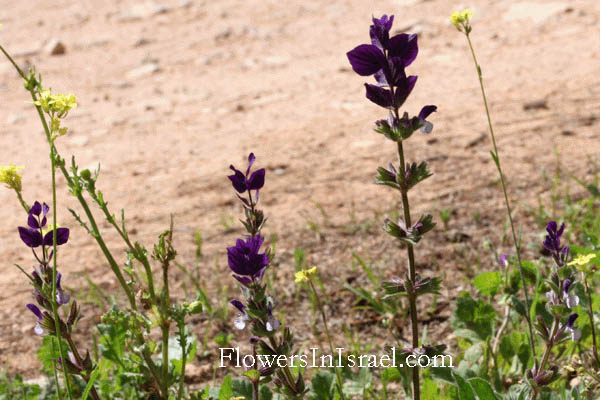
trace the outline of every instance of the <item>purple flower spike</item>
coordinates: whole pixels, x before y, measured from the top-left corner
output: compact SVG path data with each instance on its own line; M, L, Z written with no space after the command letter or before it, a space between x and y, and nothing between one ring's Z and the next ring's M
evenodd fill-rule
M543 243L544 247L549 251L558 253L563 250L560 244L560 238L563 232L566 224L562 223L559 229L556 221L550 221L547 225L546 230L548 233Z
M259 235L254 237L250 237L245 241L239 238L236 242L236 245L227 249L228 257L228 263L231 270L236 274L243 276L237 279L245 285L246 279L242 277L251 277L253 281L259 281L265 269L269 262L268 256L264 253L259 253L259 249L263 242L263 238Z

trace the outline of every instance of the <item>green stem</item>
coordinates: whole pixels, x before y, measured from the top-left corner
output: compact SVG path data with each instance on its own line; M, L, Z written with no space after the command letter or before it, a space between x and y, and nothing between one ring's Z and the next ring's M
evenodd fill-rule
M61 340L62 336L60 324L60 318L58 312L58 307L56 303L57 293L57 212L56 177L56 165L55 161L56 155L53 144L51 144L50 158L51 162L52 197L53 219L53 252L52 257L53 261L52 272L52 298L50 302L51 303L55 326L55 330L58 341L58 347L62 362L63 378L64 376L65 386L69 399L72 399L71 389L68 371L66 365L67 358ZM49 131L46 132L49 142L51 140Z
M62 400L63 398L62 393L59 386L59 380L56 365L56 360L52 360L53 367L53 371L56 387L58 400ZM54 354L55 349L54 345L54 341L53 340L51 341L52 353Z
M89 193L97 204L99 205L107 220L116 230L128 247L130 252L132 252L136 259L142 263L147 277L149 293L153 304L157 304L152 271L147 257L132 244L126 231L120 228L115 219L108 209L107 204L100 201L96 193L90 190Z
M475 64L486 114L494 151L495 162L499 175L504 197L506 207L509 219L520 275L520 277L526 304L526 317L528 328L529 341L534 360L536 357L535 342L529 307L530 307L529 298L527 290L522 266L520 246L513 220L510 204L507 193L507 188L501 166L500 158L497 146L489 109L482 76L481 68L476 57L469 33L465 33L473 60Z
M170 325L169 312L170 301L168 279L168 261L163 266L163 294L161 303L162 313L161 311L162 327L162 376L163 394L167 396L165 399L168 398L168 376L169 358L168 360L169 350L168 345Z
M416 296L413 294L408 296L410 310L412 334L412 347L416 350L419 346L418 320L416 301ZM401 191L404 217L406 227L412 226L408 196L408 191L404 185ZM416 271L413 245L407 244L407 251L409 262L409 276L412 286L416 281ZM420 400L420 387L419 370L416 366L412 368L413 396L413 400ZM400 139L397 146L400 165L399 170L400 176L405 177L406 175L404 151L403 147L403 143ZM397 109L395 109L396 117L399 118Z
M16 191L17 196L19 201L21 205L25 210L28 214L30 209L30 208L24 200L20 191Z
M187 360L187 339L185 334L185 330L184 317L182 317L178 322L178 328L180 337L179 338L180 344L182 348L182 355L181 362L182 366L177 399L181 400L184 393L185 376L185 372Z
M593 346L592 349L594 357L600 367L600 358L598 353L596 336L594 319L593 312L592 303L592 299L590 289L585 275L583 279L587 297L588 297L588 315L590 320L591 330L591 334L593 342Z
M76 346L72 339L70 334L66 334L65 337L74 356L76 360L80 366L83 366L83 360L80 355ZM100 400L100 398L94 386L92 385L90 393L92 396L94 400ZM83 377L87 384L89 381L89 375L84 377Z
M333 357L334 351L331 335L328 327L326 315L318 294L314 285L312 279L309 279L309 284L313 292L318 309L319 308L324 324L324 326L330 349L330 353ZM344 400L343 390L343 386L341 374L338 367L335 368L338 389L340 396L341 400Z

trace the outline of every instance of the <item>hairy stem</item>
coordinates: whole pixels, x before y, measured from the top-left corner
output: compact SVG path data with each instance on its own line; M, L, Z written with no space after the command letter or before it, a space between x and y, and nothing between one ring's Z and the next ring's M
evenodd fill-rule
M531 320L529 298L525 282L521 259L520 241L517 238L516 230L514 224L510 203L508 197L506 184L501 166L500 158L497 146L494 132L485 91L481 69L476 57L469 33L465 33L474 63L475 64L486 114L491 138L493 146L493 156L499 175L510 225L520 274L521 283L523 288L523 292L526 304L526 317L528 328L528 333L531 350L534 359L536 358L535 341L533 333L533 328Z
M408 296L410 310L412 337L412 347L415 349L419 347L418 319L417 312L416 297L415 294ZM409 277L411 281L411 285L415 283L416 279L416 274L414 253L414 249L412 245L408 243L407 247L407 251L409 262ZM406 227L411 227L411 220L408 196L407 190L403 187L402 192L403 211ZM419 370L416 366L412 368L413 394L413 400L420 400L420 389ZM398 152L400 163L400 173L403 178L405 175L405 161L402 141L398 141Z

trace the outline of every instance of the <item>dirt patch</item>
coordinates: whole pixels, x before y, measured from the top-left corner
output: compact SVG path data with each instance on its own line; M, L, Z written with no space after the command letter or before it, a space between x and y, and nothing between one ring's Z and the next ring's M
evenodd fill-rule
M385 116L364 98L363 80L351 71L344 52L367 40L371 14L396 13L395 30L419 33L420 55L409 70L420 78L406 108L414 114L425 104L437 104L434 133L412 139L407 146L408 160L427 160L435 175L410 194L415 213L450 208L454 210L448 233L440 230L418 249L417 260L425 274L441 272L448 276L429 332L434 337L447 337L452 300L464 286L471 267L461 255L477 253L484 236L498 242L504 218L476 76L464 39L455 31L446 18L459 2L406 0L380 2L375 10L364 0L287 2L273 0L152 2L87 0L44 3L33 8L25 2L9 2L0 11L0 40L22 66L35 64L53 90L76 92L80 106L67 118L71 133L57 144L67 160L73 153L83 168L103 162L99 184L115 211L124 206L137 238L151 247L154 237L168 226L169 214L175 214L177 247L183 262L193 263L195 229L200 229L205 239L206 284L229 280L224 251L242 230L226 232L223 224L241 213L226 177L230 162L241 166L250 150L256 153L259 165L267 168L267 183L261 194L263 210L270 218L265 232L277 234L278 265L273 272L291 326L306 326L310 312L290 313L308 300L292 296L293 249L305 248L310 262L319 265L332 299L333 329L341 333L341 324L355 322L360 335L386 340L387 332L376 324L360 324L372 317L350 309L354 298L342 289L345 282L366 282L361 271L351 267L353 251L376 263L384 276L404 270L404 254L381 231L379 210L392 210L398 203L386 189L372 185L375 169L395 159L394 146L372 131L372 121ZM583 178L592 171L586 157L598 157L600 86L597 68L600 57L600 35L592 34L600 17L600 3L592 1L557 2L474 1L473 39L483 68L502 157L526 241L537 235L522 212L550 190L540 176L553 170L557 150L567 171ZM34 318L25 310L31 288L13 265L31 266L31 256L18 239L16 227L25 223L12 192L0 190L0 256L4 273L0 276L0 363L31 377L40 367L33 352L40 340L33 333ZM48 151L36 115L8 62L0 63L2 162L24 165L24 195L27 200L50 200ZM75 288L87 287L85 274L107 291L118 287L99 251L65 209L77 206L59 179L60 224L72 227L72 239L60 256L65 285ZM84 304L84 329L98 320L92 304ZM124 259L120 242L109 232L108 243ZM299 340L314 341L310 329L299 329ZM320 235L306 226L308 221L317 221ZM480 268L490 267L492 260L484 259Z

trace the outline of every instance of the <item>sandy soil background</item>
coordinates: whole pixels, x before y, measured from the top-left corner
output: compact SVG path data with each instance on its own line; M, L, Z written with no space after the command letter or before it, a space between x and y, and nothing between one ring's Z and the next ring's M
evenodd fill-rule
M99 185L116 212L123 206L137 238L151 248L155 236L168 227L170 213L175 216L175 239L182 263L194 263L194 232L199 228L205 240L202 273L209 289L229 281L225 250L242 231L225 227L242 212L226 177L230 162L242 168L250 150L258 156L257 166L267 168L267 182L261 194L262 207L269 218L265 233L277 235L278 264L273 273L282 294L293 290L293 249L305 248L310 262L318 265L333 300L330 306L334 331L360 317L350 309L354 297L342 290L344 282L365 282L362 272L350 266L353 251L377 263L378 272L387 277L404 270L405 256L379 228L384 214L374 216L375 210L388 211L398 203L389 190L372 185L375 169L395 159L395 147L371 130L373 121L386 115L364 98L364 79L352 73L344 53L367 40L371 15L396 14L393 32L419 33L420 55L408 71L420 77L405 109L416 114L424 104L437 104L432 135L417 135L407 144L408 160L427 160L435 175L410 194L414 213L450 208L454 211L447 236L439 229L417 253L418 263L425 275L440 271L447 277L437 319L430 322L431 335L449 337L448 319L456 293L465 288L470 267L457 255L480 247L485 237L501 246L504 218L476 76L465 39L447 22L451 11L467 4L475 11L473 39L485 77L500 150L525 240L537 240L539 229L525 210L548 198L550 183L542 177L554 173L558 151L566 176L589 177L600 152L600 3L596 1L473 1L468 4L444 0L316 1L237 0L140 2L130 0L33 2L0 1L0 41L22 66L35 64L53 90L77 94L79 106L66 120L71 132L57 142L65 159L74 154L82 168L103 163ZM30 285L12 264L32 267L32 256L19 240L16 227L27 222L11 191L0 191L0 364L31 377L40 369L33 352L41 340L33 334L34 318L23 305L30 301ZM48 149L36 115L20 82L8 62L0 60L0 164L26 165L23 184L25 200L50 201ZM66 286L86 292L85 273L104 290L116 290L117 284L97 247L67 212L67 206L78 208L61 178L59 182L60 224L72 228L72 239L59 256ZM87 329L100 316L92 304L85 304L80 342L90 343ZM293 297L282 304L292 325L310 319L310 311L298 314ZM359 324L365 337L387 338L384 330ZM124 260L123 247L103 224L111 248ZM66 47L64 55L51 55L47 44L58 39ZM299 340L313 340L309 330L298 329ZM491 259L480 259L482 269L491 267ZM320 236L307 226L310 220L318 226ZM173 271L173 280L181 282L181 274ZM205 320L192 323L199 330Z

